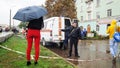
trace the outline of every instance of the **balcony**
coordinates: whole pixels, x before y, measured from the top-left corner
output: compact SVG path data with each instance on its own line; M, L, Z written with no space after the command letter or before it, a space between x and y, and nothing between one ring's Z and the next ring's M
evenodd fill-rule
M85 3L88 3L94 1L92 0L85 0Z

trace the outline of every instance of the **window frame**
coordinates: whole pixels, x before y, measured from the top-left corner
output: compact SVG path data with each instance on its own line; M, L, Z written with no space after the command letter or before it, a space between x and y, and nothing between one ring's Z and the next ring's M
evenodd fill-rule
M107 17L113 16L112 15L112 9L108 9L107 12Z

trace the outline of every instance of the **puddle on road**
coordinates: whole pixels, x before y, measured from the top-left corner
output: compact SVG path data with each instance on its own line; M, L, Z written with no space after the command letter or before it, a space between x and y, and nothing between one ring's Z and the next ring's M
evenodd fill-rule
M111 55L106 53L106 49L107 51L109 49L109 45L108 40L86 40L79 42L78 47L80 56L81 57L77 59L82 61L76 62L78 63L75 64L78 65L78 68L120 68L120 60L117 59L117 60L116 64L112 64L112 60ZM81 60L85 60L83 61ZM89 61L90 60L92 61Z

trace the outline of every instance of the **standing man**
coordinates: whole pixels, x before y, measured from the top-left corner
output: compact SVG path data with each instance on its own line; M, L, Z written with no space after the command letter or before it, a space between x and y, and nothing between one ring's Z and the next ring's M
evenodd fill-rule
M74 44L75 56L76 57L80 57L78 54L78 41L80 37L81 39L81 33L80 28L77 27L77 23L72 23L72 27L71 25L69 29L70 29L70 32L68 36L69 36L70 42L70 48L68 57L71 57L72 55L72 48Z
M27 58L27 66L31 65L31 56L30 56L33 42L34 42L35 54L34 60L35 58L34 62L35 66L38 62L37 62L39 57L40 45L39 46L40 40L40 31L43 26L44 28L43 17L38 18L40 19L36 19L29 21L28 27L27 38L27 51L26 49L27 56L26 54Z

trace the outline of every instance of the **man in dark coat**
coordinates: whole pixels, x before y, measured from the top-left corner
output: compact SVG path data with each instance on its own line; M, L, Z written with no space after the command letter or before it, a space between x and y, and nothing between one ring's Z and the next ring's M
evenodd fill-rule
M78 48L77 43L78 45L78 40L81 39L81 32L80 28L77 27L77 23L72 23L72 26L68 27L69 28L64 29L65 32L68 32L66 33L67 35L67 36L70 40L70 48L68 57L71 57L72 55L72 48L74 44L75 52L75 57L80 57L78 54ZM68 40L67 39L67 41L68 41ZM62 31L63 31L63 30L62 30Z
M80 57L78 54L78 40L81 39L81 31L79 27L78 28L76 23L73 23L72 25L72 29L71 27L69 36L70 42L70 48L68 57L71 57L72 55L72 48L74 44L75 56L76 57Z

